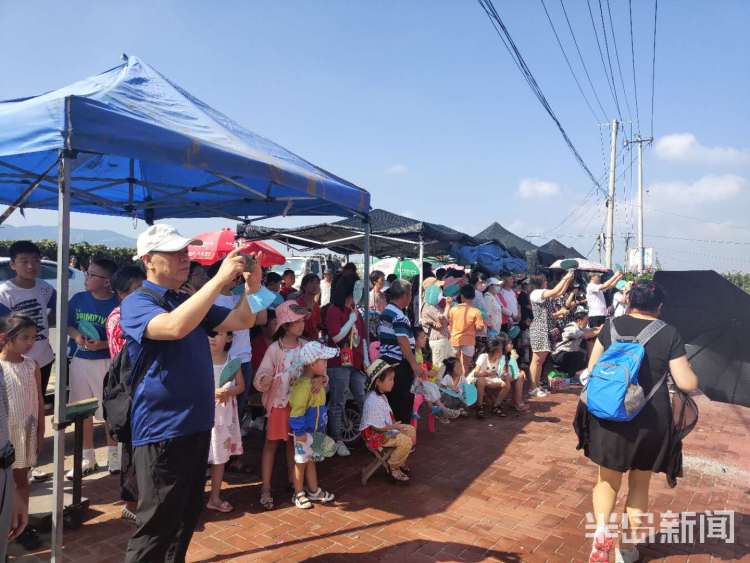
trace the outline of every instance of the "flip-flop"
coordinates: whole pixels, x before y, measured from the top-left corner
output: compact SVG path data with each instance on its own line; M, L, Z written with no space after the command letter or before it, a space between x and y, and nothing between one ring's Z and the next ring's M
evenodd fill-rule
M270 492L265 492L261 494L260 503L265 510L273 510L274 504L273 498Z
M224 500L221 504L217 506L210 503L210 502L206 504L206 509L221 513L227 513L231 512L235 509L229 502Z

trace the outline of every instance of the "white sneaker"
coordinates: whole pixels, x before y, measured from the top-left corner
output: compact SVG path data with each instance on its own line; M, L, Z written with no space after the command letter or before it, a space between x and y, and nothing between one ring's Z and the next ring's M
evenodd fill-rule
M108 470L110 474L117 474L121 472L121 459L120 450L119 446L110 447L108 449Z
M84 458L82 462L82 476L84 477L91 474L96 471L98 467L95 461L96 460L92 460ZM65 476L67 480L73 480L74 476L74 470L72 469L67 472Z
M530 394L532 397L536 397L541 398L548 396L548 393L541 388L542 387L538 387L533 390L532 390Z
M30 482L34 481L35 482L39 482L48 480L52 477L52 473L44 470L40 468L33 468L30 475Z
M351 455L350 451L344 443L343 441L338 441L336 445L336 453L337 455L342 457L346 457Z

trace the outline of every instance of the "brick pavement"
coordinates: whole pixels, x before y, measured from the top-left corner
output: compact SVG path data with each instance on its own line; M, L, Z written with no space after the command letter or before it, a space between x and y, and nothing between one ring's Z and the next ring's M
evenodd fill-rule
M418 452L412 457L413 483L406 488L393 485L377 474L364 489L359 483L359 469L368 457L360 450L348 459L336 458L318 466L322 484L337 494L336 504L304 512L291 507L287 491L274 491L279 509L266 513L258 503L260 485L257 480L231 476L225 496L238 509L232 515L204 514L202 528L195 534L189 554L189 561L213 562L224 561L525 561L531 562L586 561L591 543L584 537L587 512L591 511L591 491L596 469L575 448L576 438L570 425L576 406L576 395L568 392L532 401L533 414L517 417L460 420L431 434L420 428ZM668 489L663 475L653 479L650 499L655 512L735 509L735 544L668 545L657 542L640 548L644 561L696 562L750 560L750 409L713 403L700 396L701 421L685 444L686 474L675 489ZM91 498L91 517L80 530L65 532L66 561L107 563L121 561L132 526L118 519L121 504L111 502L117 493L117 478L99 475L86 479L83 492ZM11 560L27 563L49 560L49 551L23 555L14 545ZM249 458L257 463L259 441L257 436L250 444ZM278 483L283 483L283 466L278 468Z

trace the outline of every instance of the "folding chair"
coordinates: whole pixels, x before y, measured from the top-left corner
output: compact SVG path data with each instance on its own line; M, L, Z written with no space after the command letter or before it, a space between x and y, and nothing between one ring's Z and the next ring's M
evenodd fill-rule
M387 463L391 456L395 448L391 447L385 447L378 450L367 445L367 450L375 457L369 464L362 468L361 475L361 482L362 486L365 486L374 473L381 467L390 475L390 467Z
M415 430L418 430L419 410L424 402L426 401L423 395L415 395L414 399L411 423ZM432 433L436 432L437 426L437 422L434 413L430 412L427 415L428 430Z

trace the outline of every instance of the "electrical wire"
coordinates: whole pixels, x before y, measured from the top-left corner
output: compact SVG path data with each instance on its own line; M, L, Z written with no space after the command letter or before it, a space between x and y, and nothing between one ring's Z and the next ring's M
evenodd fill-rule
M586 75L589 84L599 107L605 117L604 121L608 121L607 114L598 95L596 88L595 88L577 40L571 23L564 5L563 0L560 0L560 4L570 33L572 38L582 66Z
M610 76L607 71L607 66L604 60L604 53L603 53L595 21L594 20L593 12L590 4L590 0L587 0L587 4L591 22L600 56L600 58L610 92L617 110L617 115L620 121L623 122L619 101L616 94L616 90L613 88L614 82L613 76Z
M586 104L597 122L603 119L605 121L607 120L606 113L602 110L602 117L598 116L594 110L580 83L564 48L546 5L544 0L540 0L542 6L546 15L547 19L555 37L557 43L573 78Z
M597 187L601 188L599 183L573 143L547 99L516 44L512 38L505 24L495 8L492 0L478 0L491 22L495 30L531 89L545 110L555 123L562 136L578 163Z
M653 140L654 105L655 89L655 72L656 50L657 21L658 13L658 0L655 0L654 13L653 43L652 70L651 97L651 119L650 136Z
M636 77L636 69L634 47L633 21L632 16L632 0L628 0L629 14L630 43L631 47L631 55L633 79L635 107L636 111L637 129L640 135L640 120L638 100L638 95Z
M617 44L616 36L611 11L610 0L606 0L611 34L619 76L626 107L630 121L634 120L633 119L632 113L629 102L629 96L626 88L619 56L619 50ZM601 10L601 0L599 0L599 1ZM605 40L606 38L606 31L605 33Z

